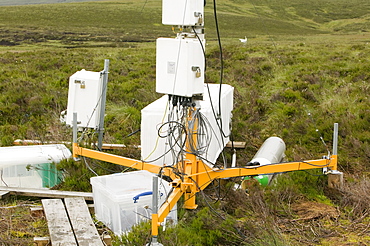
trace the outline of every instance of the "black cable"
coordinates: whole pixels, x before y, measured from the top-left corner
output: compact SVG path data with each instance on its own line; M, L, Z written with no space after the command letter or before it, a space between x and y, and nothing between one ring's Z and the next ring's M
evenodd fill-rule
M81 137L83 137L83 136L87 130L90 122L91 121L94 114L97 109L98 106L107 90L107 85L108 87L107 82L104 87L103 86L102 91L92 112L88 119L86 127L84 127L84 131L82 132ZM100 74L101 77L103 75L103 71L101 71ZM101 151L103 150L99 149L97 150ZM100 124L99 127L100 129Z
M91 162L93 165L102 169L111 173L115 173L118 171L104 167L103 166L99 164L94 161L96 159L93 159L89 158Z
M187 110L188 107L180 106L180 111L179 108L176 106L177 117L173 120L174 116L173 110L175 109L172 109L170 114L169 115L169 122L172 122L176 124L181 124L183 131L179 130L179 128L171 130L171 134L168 135L168 140L170 147L171 152L172 150L172 157L173 165L180 162L183 162L183 155L184 148L186 145L186 141L183 141L183 135L185 132L185 139L187 139L189 134L186 128L184 123ZM177 152L174 146L178 146L179 150ZM174 145L173 143L172 145L172 137L175 141ZM178 131L177 135L174 134L177 129Z
M140 127L139 129L136 130L125 136L124 138L127 138L141 131Z
M202 113L201 115L201 119L208 125L211 130L211 131L215 136L218 144L220 148L223 148L224 146L224 142L222 136L221 137L221 141L218 137L215 130L212 126L212 125L208 119L209 118L205 117ZM217 124L217 121L216 122Z
M218 118L218 117L215 112L212 100L208 83L206 84L210 101L212 111L216 122L223 137L227 138L226 134L223 132L222 125L222 119L220 118L221 123L219 125ZM219 99L219 110L221 116L221 107L220 103L222 82L223 74L223 62L222 47L220 51L221 61L221 73L220 80ZM204 71L206 71L207 63L205 51L203 44L200 39L199 35L196 32L194 27L192 27L195 34L201 45L204 57L204 62L205 66ZM216 24L216 29L217 29L219 44L221 48L221 44L219 36L217 20L217 16L215 12ZM222 138L222 143L224 146L224 142ZM214 5L215 7L215 2Z
M166 144L169 144L169 148L170 147L168 152L171 152L172 156L172 165L174 165L177 158L175 149L174 149L176 145L178 146L182 146L181 138L175 137L174 134L175 131L171 124L169 124L168 129L167 131L172 134L169 134L167 136ZM176 111L178 114L178 108L177 103L178 97L176 96L171 96L172 98L172 105L170 102L169 107L168 122L173 121L179 122L179 116L175 117L175 108L176 106ZM174 142L176 143L172 143L172 138L176 141ZM171 135L172 135L172 137L171 139L170 136ZM163 161L165 162L165 158ZM180 144L179 142L180 140Z
M201 190L199 186L195 180L191 177L189 177L195 184L200 191L207 205L213 213L214 213L223 220L226 220L226 218L224 217L213 208L208 202L206 196L203 191L204 190ZM234 228L243 239L247 238L247 236L238 229L240 228L237 228L234 224L233 226Z
M172 150L171 148L164 153L158 157L152 160L146 161L141 160L143 161L141 162L149 163L154 162L162 158Z
M185 151L185 153L191 154L195 155L204 162L210 163L208 164L212 166L214 167L217 167L217 163L215 163L207 159L207 158L197 154L196 152L191 152ZM224 165L225 163L225 159L223 155ZM218 168L220 168L219 166Z
M216 164L212 162L205 157L201 156L203 155L207 156L208 148L209 150L212 134L211 135L212 131L216 136L217 137L212 126L206 117L198 110L193 114L193 119L189 122L189 125L195 124L196 121L198 121L198 132L196 133L188 133L189 151L185 150L182 151L185 153L192 154L196 156L203 161L208 163L213 166L216 166ZM197 134L196 139L197 137L197 146L196 146L192 136L194 135L192 134ZM219 140L220 139L216 138L219 144L220 144ZM209 128L212 130L210 133ZM224 163L225 165L225 161L224 159Z
M261 165L249 166L245 166L242 168L247 169L258 169L262 167L267 166L282 164L286 164L290 163L301 162L312 166L319 167L327 167L329 166L331 161L329 161L329 163L323 165L319 165L311 163L307 161L294 161L296 162L291 162L277 163L273 163ZM235 169L237 168L241 168L239 167L235 167ZM299 170L298 170L296 171L301 171Z
M213 5L215 24L216 30L219 48L220 56L220 78L219 85L220 83L219 94L219 101L218 103L220 118L221 119L221 91L222 93L223 75L224 65L223 56L223 52L220 35L218 21L217 15L217 11L216 0L213 0ZM220 121L220 128L222 132L222 120L221 120Z
M216 5L215 0L214 2L215 18L218 37L220 49L221 66L219 96L219 113L221 116L221 94L222 90L223 70L223 62L222 47L219 33L217 17L217 13L215 5ZM223 130L222 123L222 119L217 116L213 105L209 87L208 83L207 85L208 93L212 110L215 120L216 123L221 133L221 144L223 148L224 144L224 139L222 138L228 138L231 134L231 130L229 135L226 135ZM206 59L205 50L202 42L194 27L192 27L192 29L197 38L200 43L203 53L204 57L205 69L206 71ZM199 143L196 149L194 148L190 151L195 154L198 156L202 155L199 152ZM226 167L226 161L224 155L222 154L224 160L224 164ZM209 144L205 145L208 147L205 153L208 153ZM207 140L206 139L206 143L210 143L211 139ZM217 138L217 134L215 134L216 138L218 139L218 143L220 144L219 139ZM189 145L192 147L194 147L193 143ZM209 126L211 126L211 125L207 119ZM214 128L211 128L213 132L214 132ZM201 128L200 126L200 129L207 129L205 128ZM209 133L209 130L205 132ZM191 140L192 142L192 138L188 138Z
M207 65L206 66L207 62L205 50L203 43L200 38L194 27L194 25L192 28L199 42L200 43L204 58L204 72L206 71Z
M324 167L322 168L327 167L328 167L330 163L332 161L329 161L329 163L324 165L319 165L310 163L306 161L300 161L302 162L312 166L319 167Z
M196 133L192 132L189 136L189 145L191 153L193 153L198 156L205 154L207 154L208 150L210 146L212 134L211 133L208 129L207 123L209 122L207 120L201 112L197 109L194 114L192 119L189 123L189 125L191 129L194 124L199 123L196 125L198 125ZM196 142L194 142L193 135L196 134Z
M228 136L230 136L231 146L231 150L233 153L235 149L236 151L234 144L234 138L232 132L233 131L230 131L230 135Z
M207 205L212 211L213 212L222 219L225 220L227 219L225 218L214 209L208 202L203 191L196 181L191 177L189 177L194 183L201 193L204 198L205 201Z
M165 166L161 167L158 174L161 174L163 169L166 168L170 168L174 170L173 173L177 176L183 181L183 179L184 173L182 173L176 168L172 166ZM176 170L178 171L175 171Z
M94 175L99 176L95 171L91 168L86 159L87 158L83 156L83 159L85 163L85 165Z
M306 170L299 170L297 171L302 171L312 176L316 177L327 176L324 174L314 174Z
M326 149L326 150L328 154L329 157L330 155L330 151L327 144L326 143L321 132L320 130L319 132L318 126L317 128L316 122L313 117L311 113L308 113L308 115L310 118L310 119L313 123L316 130L316 134L317 133L320 140Z
M3 176L3 169L1 169L0 172L1 181L5 184L6 187L8 187L8 184L4 181Z
M174 123L180 126L181 126L184 131L184 132L187 136L186 128L183 124L177 121L171 120L173 121L169 121L164 123L159 127L158 131L158 135L159 137L164 138L169 137L167 136L171 135L172 131L170 131L170 133L165 136L160 135L160 134L162 127L163 127L168 124Z
M217 13L216 4L215 0L214 1L214 12L216 27L217 34L219 47L220 49L220 63L221 61L220 70L220 78L219 99L219 103L218 108L219 106L219 113L221 118L221 96L223 80L223 73L224 65L222 47L219 30L218 24ZM212 101L210 92L208 84L207 83L207 87L211 105L212 110L217 124L223 137L225 138L229 137L223 132L222 123L222 119L220 118L220 124L218 121L219 117L216 115ZM207 63L205 51L203 44L200 39L199 35L196 32L194 27L192 27L195 34L201 45L202 50L204 55L204 62L205 66L204 70L206 71Z
M186 136L187 134L186 129L184 125L179 122L175 121L169 121L164 123L159 127L158 132L158 136L162 138L165 138L170 136L171 134L172 136L172 131L171 131L166 135L165 136L161 135L160 134L162 127L167 124L176 123L176 124L181 126L183 129L185 133ZM174 146L178 144L178 139L174 138L175 140L175 141L174 145L170 145L170 148L164 153L158 157L152 160L146 161L142 161L148 163L154 162L162 158L171 151L172 151ZM182 147L186 144L185 143L181 145L183 146Z
M219 201L220 200L224 200L227 196L229 193L229 191L234 187L230 185L228 189L225 193L225 195L221 198L218 199L215 203ZM233 177L230 179L235 179L238 177ZM233 181L232 181L232 182L236 183ZM239 186L240 188L240 183Z

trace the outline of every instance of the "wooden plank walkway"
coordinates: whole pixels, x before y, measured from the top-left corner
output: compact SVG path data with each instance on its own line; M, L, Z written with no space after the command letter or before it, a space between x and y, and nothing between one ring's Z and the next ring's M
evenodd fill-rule
M82 197L86 200L92 201L93 199L93 194L90 192L85 192L65 191L44 189L21 188L16 187L12 187L0 186L0 194L3 190L4 192L6 191L13 195L16 194L26 196L32 196L48 198L57 198L78 197Z
M104 246L100 238L96 228L89 212L87 205L85 201L82 197L77 197L75 198L65 198L65 204L73 230L79 246L87 246L91 245L98 246Z
M69 221L68 216L63 203L61 199L43 199L42 202L45 214L47 220L50 237L52 245L69 246L77 246L77 244L71 225Z
M51 245L64 246L103 246L103 242L100 238L92 219L85 201L83 197L76 197L74 198L65 198L64 205L61 199L42 199L42 202L49 230Z

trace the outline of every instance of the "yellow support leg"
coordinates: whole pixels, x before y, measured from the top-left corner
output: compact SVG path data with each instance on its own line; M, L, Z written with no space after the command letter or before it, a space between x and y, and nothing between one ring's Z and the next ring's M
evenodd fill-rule
M160 223L158 221L158 214L152 214L152 236L156 237L157 235L158 237L158 228L160 225Z
M184 195L184 200L185 198L184 206L182 206L186 209L195 209L199 206L196 203L196 194L194 193L188 192L190 193L185 193Z

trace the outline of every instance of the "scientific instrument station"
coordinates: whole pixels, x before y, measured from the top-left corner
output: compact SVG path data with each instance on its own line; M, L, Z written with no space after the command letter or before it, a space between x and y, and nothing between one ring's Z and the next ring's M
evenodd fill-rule
M158 38L156 44L156 92L163 94L161 98L142 109L141 136L141 160L137 160L115 155L101 151L104 128L105 97L109 70L109 60L105 61L103 72L79 71L70 77L66 122L73 127L73 158L86 157L149 172L156 174L153 180L152 212L151 217L152 238L151 245L161 245L157 242L158 230L181 197L184 197L184 209L197 209L196 195L217 179L279 173L311 169L324 169L326 174L338 174L337 161L338 125L334 123L333 151L321 159L292 162L283 162L285 143L279 137L272 137L266 140L253 159L248 163L236 163L235 153L231 164L218 164L217 159L230 139L233 102L233 87L226 84L205 84L205 51L206 43L204 31L204 0L162 0L162 23L180 31L172 38ZM98 133L98 150L81 147L78 141L78 131L88 128L95 129ZM163 203L158 204L158 179L163 177L170 181L170 189Z

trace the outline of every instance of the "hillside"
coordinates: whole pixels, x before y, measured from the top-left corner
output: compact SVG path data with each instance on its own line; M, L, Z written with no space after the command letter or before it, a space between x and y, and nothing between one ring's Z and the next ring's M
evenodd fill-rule
M339 245L370 245L369 224L370 152L370 100L368 96L370 92L369 2L360 0L350 2L342 0L302 1L261 1L224 0L217 3L218 18L224 58L224 82L235 87L235 100L233 116L234 140L247 142L246 149L238 150L238 165L243 165L250 160L267 137L276 136L283 138L287 145L286 160L318 159L331 149L333 122L339 122L339 170L345 172L345 186L339 190L328 189L326 177L317 172L298 172L282 175L274 187L255 187L248 195L217 186L199 196L200 210L179 212L181 219L178 227L161 233L161 242L167 245L213 245ZM31 139L65 141L71 140L71 130L59 122L59 113L67 107L68 77L80 69L99 71L103 69L104 59L110 59L105 142L138 145L139 134L125 137L140 128L140 110L159 96L155 91L155 39L159 36L174 36L170 27L161 26L161 1L144 1L118 0L113 1L81 2L0 7L0 51L1 55L0 92L0 146L12 145L14 139ZM212 1L206 1L207 82L216 83L220 81L220 63ZM93 175L81 162L68 162L61 165L72 174L60 188L78 190L90 190L89 177ZM23 228L8 230L10 221L0 224L0 240L22 245L29 243L38 232L32 231L21 238ZM148 237L148 226L144 226L122 240L128 245L142 244ZM123 170L113 164L90 162L97 174ZM136 149L126 149L118 154L140 159ZM248 36L248 44L242 45L238 39ZM8 201L1 201L5 207L18 198ZM214 210L227 220L221 219ZM210 200L213 208L207 207ZM221 192L215 195L214 190Z
M15 0L17 1L9 0L0 0L0 6L8 6L25 5L44 4L64 3L81 2L89 2L89 0ZM98 1L100 0L96 0Z
M106 1L60 4L43 5L43 4L20 6L2 6L1 26L3 42L17 43L24 41L28 42L59 41L100 41L111 42L134 41L153 41L156 37L172 35L168 27L161 26L161 1L145 1L141 2L127 0L123 1ZM276 35L291 36L302 35L362 33L369 30L369 21L368 14L370 6L368 2L357 0L349 5L346 0L306 2L298 0L294 1L264 2L253 3L248 1L224 0L217 4L220 32L223 38L238 38L246 36L253 37L260 35ZM208 39L215 40L215 32L212 1L206 5L206 29Z

